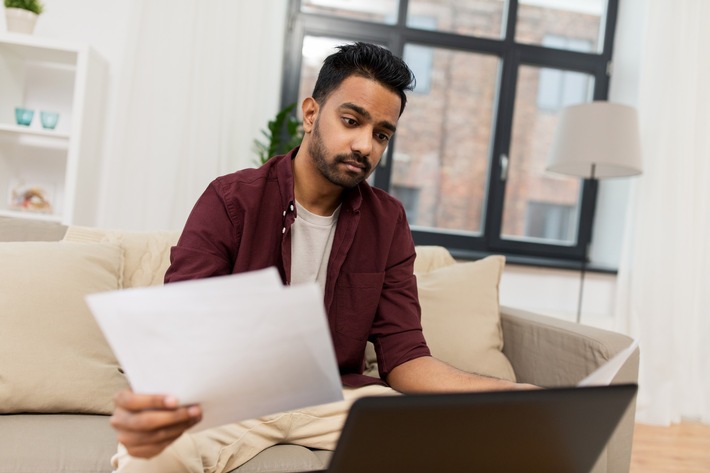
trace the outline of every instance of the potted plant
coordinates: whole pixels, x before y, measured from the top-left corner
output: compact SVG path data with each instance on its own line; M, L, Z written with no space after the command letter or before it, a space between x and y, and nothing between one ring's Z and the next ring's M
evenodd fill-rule
M254 149L258 156L257 165L264 164L270 157L288 152L294 147L299 145L303 136L303 133L301 121L296 118L293 113L297 103L292 103L277 113L274 119L269 121L267 125L267 129L262 129L261 132L266 141L254 140Z
M40 0L4 0L6 20L7 30L11 32L28 34L32 34L38 16L43 12L44 6Z

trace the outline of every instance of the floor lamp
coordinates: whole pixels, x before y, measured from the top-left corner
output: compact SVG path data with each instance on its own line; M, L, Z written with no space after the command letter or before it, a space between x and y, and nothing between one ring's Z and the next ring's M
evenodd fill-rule
M630 176L640 174L642 170L641 161L640 139L636 109L625 105L598 101L567 107L561 111L547 166L547 171L591 180L594 186L599 179ZM582 263L577 312L577 323L581 320L582 301L585 273L587 269L589 244L584 246L584 257Z

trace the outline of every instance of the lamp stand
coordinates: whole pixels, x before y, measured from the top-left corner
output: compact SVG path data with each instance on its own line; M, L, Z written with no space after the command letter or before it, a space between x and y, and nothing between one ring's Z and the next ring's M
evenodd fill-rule
M587 241L584 246L584 253L581 267L580 280L578 299L577 314L576 319L577 323L581 323L582 306L583 298L584 284L588 260L590 241ZM592 163L591 167L589 180L593 185L596 184L596 163ZM596 191L594 194L594 198L596 198Z
M581 316L583 296L584 284L585 277L587 265L588 251L588 243L585 247L584 258L582 262L581 269L579 289L576 322L579 324L581 321Z

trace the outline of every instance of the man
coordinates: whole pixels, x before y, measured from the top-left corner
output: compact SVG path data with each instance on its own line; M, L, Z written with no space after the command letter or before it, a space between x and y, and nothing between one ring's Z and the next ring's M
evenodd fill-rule
M345 46L325 60L312 95L302 103L304 137L300 147L283 156L274 157L258 169L248 169L216 179L196 203L177 246L173 248L166 282L215 276L277 266L286 285L315 280L320 284L342 379L346 401L184 435L201 418L200 406L179 406L177 399L161 395L137 395L127 391L118 394L112 422L122 446L112 462L121 471L229 471L275 443L295 443L314 448L333 449L350 403L359 396L375 394L466 391L528 388L514 383L461 372L431 357L422 333L413 266L415 250L402 205L380 189L371 188L365 181L379 162L396 129L414 77L404 62L382 47L359 43ZM362 375L366 341L374 342L382 381Z

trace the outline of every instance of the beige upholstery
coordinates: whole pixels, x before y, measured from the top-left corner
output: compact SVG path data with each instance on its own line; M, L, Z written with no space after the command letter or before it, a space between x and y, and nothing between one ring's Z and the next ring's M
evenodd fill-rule
M109 243L120 247L124 253L124 265L122 277L123 288L140 287L162 284L164 275L169 265L169 251L171 246L175 245L179 237L179 232L137 232L115 231L73 226L68 229L64 237L64 241L92 243Z
M501 315L504 338L504 352L513 365L519 382L527 382L546 387L574 385L631 343L631 339L625 335L556 319L513 308L501 307ZM635 400L629 407L610 440L607 448L592 473L629 472L636 405ZM623 366L615 378L614 383L638 383L639 353L638 349Z
M515 373L509 361L502 352L503 336L500 322L499 297L498 288L505 261L503 256L490 256L479 261L450 264L427 272L421 271L417 273L417 281L423 331L433 356L464 371L514 381ZM420 249L417 257L426 259L425 250Z
M543 386L571 385L583 378L596 367L631 342L626 336L561 321L523 311L502 307L501 312L502 352L509 361L519 381L529 382ZM0 415L0 473L35 472L110 472L109 459L117 444L106 415L48 414L18 414ZM168 261L168 248L177 240L177 232L124 232L72 227L66 234L66 241L116 245L124 254L124 265L120 277L124 287L160 284ZM322 469L329 459L329 452L314 451L293 445L279 445L266 450L235 471L241 472L278 472ZM594 473L628 473L633 425L633 405L611 440L608 449L598 463ZM9 224L0 219L0 241L62 239L66 229L58 225L26 221ZM419 247L415 270L419 276L456 263L444 248ZM636 381L638 367L637 353L620 372L618 381ZM60 297L55 304L63 304ZM4 375L0 371L0 384Z
M0 242L35 241L56 241L61 240L67 230L67 227L58 223L54 223L21 219L17 219L6 217L0 217Z
M112 394L128 385L111 350L83 300L86 293L119 290L123 257L121 249L113 245L95 243L87 244L30 241L0 243L0 303L7 301L0 314L0 413L20 413L24 412L109 414L113 409Z

